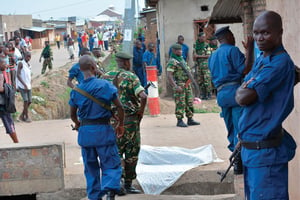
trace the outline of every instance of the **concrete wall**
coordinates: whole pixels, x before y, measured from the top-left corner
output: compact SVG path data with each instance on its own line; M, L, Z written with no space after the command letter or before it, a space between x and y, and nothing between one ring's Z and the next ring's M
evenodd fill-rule
M5 33L7 32L8 38L4 38L7 40L11 39L15 30L19 30L22 27L32 27L32 15L0 15L0 34L3 34L5 37ZM24 37L23 35L22 37Z
M190 61L192 61L192 49L194 41L194 26L193 21L196 20L207 19L210 15L217 0L191 0L187 1L177 0L160 0L158 3L158 9L159 17L158 15L159 25L159 34L161 41L161 50L162 64L168 61L163 59L168 57L169 47L173 44L177 42L177 35L183 35L185 39L185 43L189 46L190 50L189 55ZM200 8L203 5L208 5L209 11L201 11ZM189 62L190 66L193 63Z
M0 196L6 196L30 194L59 191L58 190L64 189L63 157L62 148L62 144L50 144L34 146L26 146L18 144L12 144L14 145L5 146L0 148Z
M216 29L221 28L219 27L230 26L230 30L232 31L235 37L236 45L244 54L245 50L242 44L242 41L244 41L243 30L243 24L241 23L235 23L233 24L218 24L216 25Z
M300 15L299 11L300 9L300 5L298 0L288 0L290 1L282 0L266 0L267 5L266 10L273 10L277 12L282 16L283 22L283 30L284 28L283 37L283 43L288 52L297 66L300 66L300 55L299 57L300 48L298 36L297 36L300 31L300 21L299 19ZM298 145L297 153L294 159L290 162L289 167L289 179L290 199L295 200L300 198L300 184L299 180L300 174L300 137L300 102L300 83L294 88L295 100L295 106L294 110L290 115L286 121L285 126L294 137Z

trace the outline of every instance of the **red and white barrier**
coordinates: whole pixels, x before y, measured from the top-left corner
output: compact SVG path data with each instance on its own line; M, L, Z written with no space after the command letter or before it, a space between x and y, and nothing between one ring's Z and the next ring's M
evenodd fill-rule
M157 67L155 66L146 66L147 77L147 81L151 81L155 86L156 87L150 86L148 89L148 106L149 112L151 116L156 116L160 114L160 106L159 99L158 84L157 71Z

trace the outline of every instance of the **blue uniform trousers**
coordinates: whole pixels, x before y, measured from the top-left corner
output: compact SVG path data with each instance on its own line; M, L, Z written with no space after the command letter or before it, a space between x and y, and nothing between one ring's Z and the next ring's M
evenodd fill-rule
M235 147L238 142L238 137L237 137L239 132L238 129L238 122L242 112L242 107L238 106L234 107L221 107L222 109L221 117L223 117L228 133L227 138L229 142L229 143L228 147L230 151L233 151Z
M96 147L82 147L81 152L82 150L82 154L84 165L84 173L86 178L87 184L87 193L89 200L97 200L101 198L109 190L120 191L120 182L122 171L120 159L118 153L118 149L116 143L115 145ZM100 176L100 168L101 170L101 179Z
M246 200L289 200L288 193L288 163L283 163L285 164L272 165L264 167L244 167L244 175L245 189L244 187L245 192Z
M145 87L147 84L147 77L146 72L143 66L139 66L139 67L134 66L133 69L135 73L138 77L140 81L142 86Z

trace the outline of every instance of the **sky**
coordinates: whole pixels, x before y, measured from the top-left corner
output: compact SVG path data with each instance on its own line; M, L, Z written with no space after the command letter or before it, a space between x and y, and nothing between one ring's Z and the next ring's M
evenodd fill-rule
M62 17L77 16L85 18L90 18L94 17L106 9L111 5L114 5L116 11L124 15L125 2L126 0L0 0L1 4L0 9L0 14L6 15L11 14L32 14L33 19L38 19L47 20L51 18L58 19ZM138 0L140 7L144 7L144 0Z

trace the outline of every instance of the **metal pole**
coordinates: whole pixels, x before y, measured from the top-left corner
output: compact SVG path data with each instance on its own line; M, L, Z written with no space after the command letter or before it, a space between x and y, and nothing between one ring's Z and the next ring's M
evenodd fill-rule
M125 3L125 7L124 26L124 35L123 44L123 48L122 50L127 53L132 54L133 44L134 33L136 28L135 9L135 0L126 0Z

